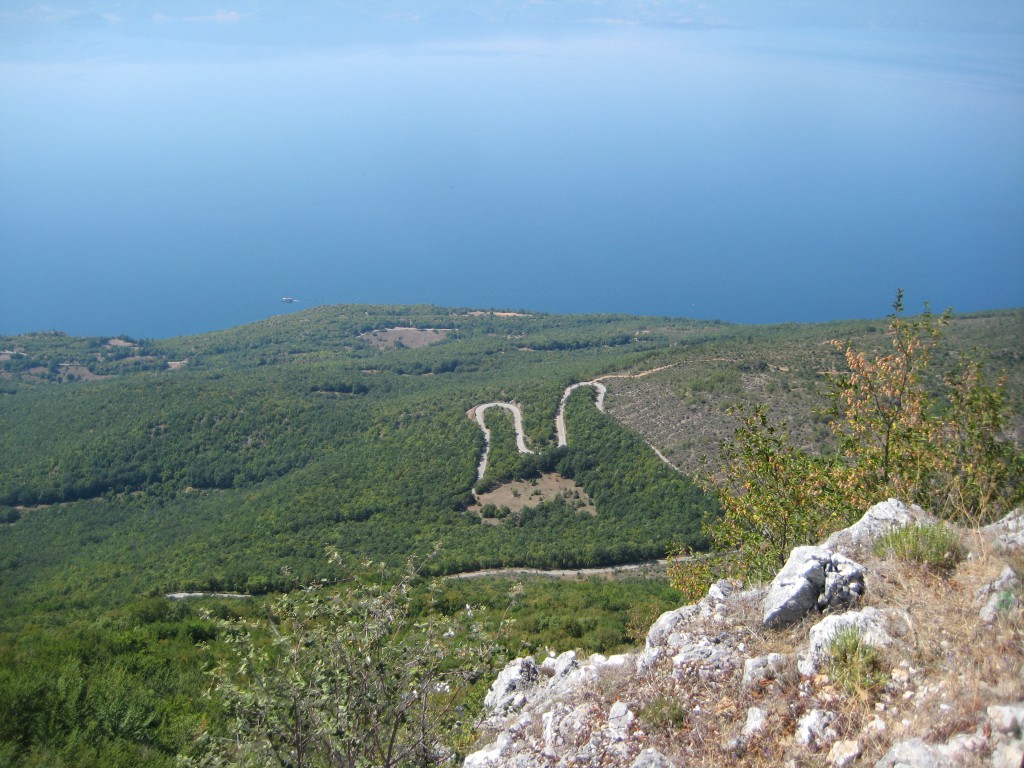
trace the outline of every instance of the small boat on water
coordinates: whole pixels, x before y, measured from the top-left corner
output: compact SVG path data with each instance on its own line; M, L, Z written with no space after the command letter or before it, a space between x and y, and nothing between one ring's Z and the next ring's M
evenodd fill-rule
M286 296L280 300L284 303L294 303L300 300L293 297L287 296Z

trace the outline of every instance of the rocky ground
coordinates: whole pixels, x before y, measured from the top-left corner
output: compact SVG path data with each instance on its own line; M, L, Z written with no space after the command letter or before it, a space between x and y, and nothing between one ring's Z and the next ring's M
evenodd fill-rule
M1020 574L1024 564L1024 514L1019 510L982 531L959 531L967 558L948 574L938 575L917 564L872 554L872 541L885 529L930 519L926 512L891 499L872 508L859 523L831 537L819 547L798 547L770 585L750 588L722 580L699 603L663 614L651 628L642 652L580 659L572 651L538 661L530 657L512 661L493 683L485 703L489 715L478 750L465 759L465 768L665 768L697 765L934 767L967 765L1020 768L1024 762L1024 620ZM872 666L861 669L859 656L836 662L834 637L854 625L862 647L871 649Z

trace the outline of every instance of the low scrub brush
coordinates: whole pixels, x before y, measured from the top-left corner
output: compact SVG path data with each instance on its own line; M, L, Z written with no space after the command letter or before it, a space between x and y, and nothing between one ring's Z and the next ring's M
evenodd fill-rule
M964 558L964 552L957 533L946 525L940 524L916 524L905 527L893 529L879 536L874 545L875 554L881 557L893 557L905 561L917 563L942 576L948 576Z
M848 694L868 701L885 686L889 678L885 666L881 651L864 640L856 625L840 629L831 640L828 650L828 668L829 676L836 686Z

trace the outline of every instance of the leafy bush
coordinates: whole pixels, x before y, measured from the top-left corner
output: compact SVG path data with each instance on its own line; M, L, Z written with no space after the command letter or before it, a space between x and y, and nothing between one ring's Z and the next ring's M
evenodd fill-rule
M673 552L667 570L668 579L672 587L681 593L685 604L690 604L700 601L706 594L709 587L715 580L716 573L723 568L722 556L697 555L684 545Z
M953 571L964 556L963 550L958 536L955 531L943 524L915 524L909 526L891 529L877 538L874 544L875 553L880 556L888 556L920 564L933 571L942 575L947 575Z
M815 543L854 519L878 500L893 496L919 504L959 523L980 524L1009 509L1020 499L1024 460L1012 441L1005 437L1007 403L1004 378L991 385L983 374L983 353L965 359L944 378L944 408L926 385L925 372L950 312L937 317L927 310L916 318L903 318L902 294L898 291L888 325L892 351L886 354L861 351L844 342L832 342L843 354L848 371L830 375L829 425L839 442L836 456L814 456L794 445L784 425L772 423L764 406L738 410L741 420L732 441L722 445L723 466L716 476L704 481L707 487L718 491L724 513L721 519L707 522L705 528L717 551L728 554L723 570L749 581L771 578L795 546ZM694 581L711 575L695 571L686 575L677 569L673 585L691 595L700 591Z
M850 695L860 698L866 702L876 693L882 689L889 679L881 652L875 647L864 641L859 629L855 626L847 626L838 630L828 645L828 660L827 667L830 678L836 685Z
M267 623L226 622L233 656L215 668L212 695L220 702L226 721L225 734L206 731L198 738L194 755L186 764L194 766L246 765L275 766L427 766L452 761L464 745L470 718L462 711L472 685L491 669L493 642L469 609L416 621L411 610L410 587L415 574L411 572L392 587L379 583L357 584L340 593L319 584L279 597L272 605Z

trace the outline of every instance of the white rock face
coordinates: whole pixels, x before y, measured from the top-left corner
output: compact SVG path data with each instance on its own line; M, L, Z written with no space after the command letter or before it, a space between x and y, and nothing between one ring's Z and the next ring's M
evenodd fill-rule
M609 712L607 726L606 730L611 737L615 739L622 740L628 738L630 727L635 719L635 715L631 712L626 704L620 701L616 701L612 706Z
M505 667L492 684L484 700L484 706L493 715L498 715L521 709L525 705L527 692L536 685L539 675L539 670L532 656L514 660Z
M763 731L767 723L767 714L765 710L759 707L753 706L747 709L747 715L745 723L741 733L742 739L750 739Z
M1018 576L1010 566L1006 566L998 577L979 591L978 597L985 601L979 615L984 624L993 624L1000 614L1015 610L1020 607L1020 601L1013 591L1020 583Z
M745 659L742 681L743 688L748 690L762 687L766 682L778 679L791 662L792 657L778 653L772 653L762 656Z
M1024 741L1018 740L1000 745L997 749L993 750L992 757L992 768L1020 768L1024 763Z
M870 546L878 536L894 528L903 527L915 523L934 522L935 518L916 505L908 505L898 499L890 498L871 507L859 521L851 526L830 536L822 545L827 549L846 554L863 547Z
M838 609L849 606L864 593L864 568L852 560L822 547L802 546L794 549L782 570L773 579L764 602L764 627L776 629L795 623L812 610Z
M982 532L991 538L995 547L999 551L1004 551L1024 548L1024 509L1020 508L1012 511L999 521L983 528Z
M661 682L648 676L668 676L683 700L696 688L706 693L687 704L695 716L714 704L717 692L741 702L744 690L765 707L748 706L741 734L722 745L741 765L750 743L767 735L775 679L798 672L806 676L791 703L793 713L801 716L791 739L785 739L786 765L794 765L814 751L812 763L847 768L863 761L862 751L901 737L876 765L881 768L943 768L968 764L996 768L1024 768L1024 702L1003 703L978 713L977 729L934 744L915 737L904 715L930 691L906 660L892 671L893 686L876 706L877 714L855 740L837 741L836 713L816 707L835 706L832 699L814 695L821 681L811 677L823 667L831 639L845 626L856 626L863 642L882 647L913 641L911 622L897 606L830 613L845 608L863 591L865 569L848 557L824 547L802 547L795 550L771 587L742 591L736 582L719 581L699 603L664 613L650 629L643 652L607 657L597 653L585 659L570 651L535 664L531 657L511 662L495 681L484 702L491 714L485 724L492 742L466 759L466 768L682 768L650 744L671 751L639 713L651 690L641 686ZM780 637L749 625L766 619L772 601L796 620L811 610L831 611L807 632L807 651L797 654L771 653L747 659L748 646L763 647L760 640ZM872 508L857 525L829 539L829 545L850 547L851 553L891 527L930 519L922 510L890 500ZM1020 576L1007 568L995 580L978 590L975 610L1018 589ZM989 537L1024 536L1024 524L1018 511L989 530ZM783 585L790 591L781 599L769 593ZM958 695L949 688L941 697Z
M987 714L990 720L992 729L1007 735L1020 735L1024 727L1024 702L1012 705L991 706L987 708Z
M868 607L861 611L855 611L826 617L812 628L809 633L809 646L807 652L801 655L797 664L798 670L802 675L809 676L817 673L827 660L829 645L839 631L848 627L856 627L860 633L861 641L880 648L889 646L893 641L885 629L885 615L877 609Z
M655 749L651 747L641 752L631 764L629 768L676 768L676 764Z
M954 768L954 764L936 745L932 745L919 738L914 738L893 745L887 753L876 763L875 768Z
M836 713L820 709L813 709L805 715L798 721L795 736L796 742L804 746L820 746L829 740L828 727L835 718Z
M829 752L827 759L828 763L835 768L846 768L854 762L861 754L861 748L858 740L842 740L833 744Z

